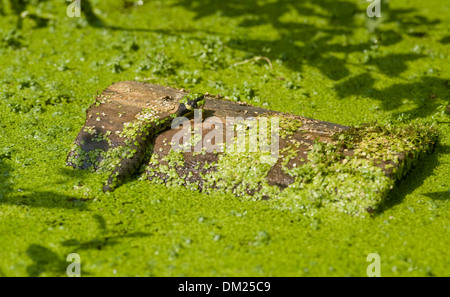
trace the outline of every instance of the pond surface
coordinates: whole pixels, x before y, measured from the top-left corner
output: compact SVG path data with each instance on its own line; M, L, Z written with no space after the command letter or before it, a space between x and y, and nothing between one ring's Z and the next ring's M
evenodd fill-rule
M366 276L367 256L372 253L380 254L382 276L448 276L449 257L450 139L450 116L445 112L450 92L449 44L450 8L444 1L393 1L381 8L381 19L369 19L366 14L367 3L363 1L223 1L202 0L144 1L142 6L133 1L82 1L81 18L69 18L66 13L67 3L56 1L24 1L24 7L10 6L6 0L0 8L0 210L0 276L66 276L66 258L71 252L81 255L81 276ZM70 146L85 121L85 111L94 101L94 97L115 81L137 80L204 93L219 94L230 100L243 101L260 107L344 125L358 125L369 122L398 125L416 121L437 128L440 140L433 153L427 156L392 191L380 212L361 218L325 209L307 214L275 207L270 201L249 201L221 193L202 194L180 187L168 187L135 179L108 193L102 191L103 176L65 166L65 160Z

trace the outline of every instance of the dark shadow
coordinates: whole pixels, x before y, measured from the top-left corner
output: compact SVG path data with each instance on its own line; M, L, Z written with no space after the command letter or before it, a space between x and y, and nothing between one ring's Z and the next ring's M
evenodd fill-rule
M352 95L358 95L364 97L368 97L377 100L381 103L381 108L385 110L394 110L404 105L403 100L408 98L415 107L407 112L403 112L403 116L412 119L423 117L433 114L440 105L436 98L447 98L450 88L448 79L437 78L429 76L424 76L420 77L420 81L397 83L382 89L375 89L374 84L375 80L370 73L365 73L349 78L342 82L335 85L335 89L339 98L345 98Z
M370 61L366 63L370 65L375 65L381 72L389 76L397 76L399 75L408 69L407 62L414 61L427 56L420 54L390 54L385 56L373 58L369 60Z
M450 36L446 36L444 37L439 41L443 44L449 44L450 42Z
M96 249L101 250L106 247L113 246L120 242L120 238L135 238L146 237L152 235L151 233L139 232L127 233L127 231L123 231L123 234L115 235L116 231L107 229L107 223L103 217L97 214L93 216L98 226L98 236L88 241L79 241L75 239L64 240L61 245L65 247L71 247L71 253L77 252L81 250L85 250ZM70 262L67 262L65 258L58 255L47 247L37 244L31 244L25 253L35 262L27 267L28 275L33 277L40 276L43 272L62 276L66 274L66 270ZM90 273L84 270L81 273L88 276Z
M442 191L427 193L421 195L423 195L428 197L434 200L450 200L450 190L446 190L448 191Z
M104 218L100 215L97 214L92 217L97 221L98 229L98 236L90 240L84 241L80 241L76 239L69 239L62 242L62 246L68 247L72 247L74 252L82 250L87 250L94 249L101 250L107 247L113 246L120 242L120 238L138 238L151 236L153 234L144 232L139 232L127 233L127 231L123 231L123 234L115 235L117 231L111 230L107 228L107 223Z
M347 55L354 52L361 52L371 47L372 42L361 42L356 45L348 45L332 41L337 35L352 36L356 27L356 18L361 14L365 14L354 2L342 0L291 0L271 2L262 2L254 0L241 1L237 0L222 1L210 0L178 0L171 6L181 6L195 13L194 21L218 14L225 17L241 19L238 26L250 28L270 23L278 32L280 37L275 40L251 40L247 39L231 40L227 46L246 52L252 56L266 56L271 60L282 59L286 66L296 71L300 71L303 65L307 64L316 68L325 76L335 81L343 79L350 75L346 57L337 57L338 53ZM383 14L387 16L382 23L396 23L405 33L406 29L439 24L439 19L430 20L420 14L414 9L390 9L389 4L382 3ZM137 32L151 32L171 35L195 33L191 30L180 31L168 30L156 30L144 28L128 28L107 24L96 15L90 1L83 0L81 11L89 26L103 29ZM392 76L407 70L405 62L421 58L421 55L394 55L390 57L380 57L372 60L383 73ZM383 30L376 28L373 33L380 45L392 45L402 41L402 34L392 30ZM323 20L326 25L319 26L315 24L301 22L302 18L313 16ZM26 7L28 0L14 1L15 13L19 15ZM297 14L299 22L283 21L283 16L287 14ZM133 6L132 2L124 0L122 9L126 10ZM419 31L407 33L412 35L423 36ZM270 48L270 53L263 53L262 48ZM208 29L196 30L208 34ZM300 41L305 45L300 46L293 43ZM220 69L226 65L219 65Z
M99 236L87 241L81 241L74 239L65 240L61 244L66 247L72 247L74 252L82 250L89 250L94 249L101 250L107 247L113 246L119 243L121 238L135 238L146 237L151 235L150 233L140 232L135 232L128 234L123 235L107 236Z
M0 152L0 204L4 201L10 192L12 191L10 182L9 180L12 170L11 166L6 162L9 162L5 159L10 159L11 155L11 153L10 152L5 150L4 152Z
M391 208L396 205L401 203L405 197L416 189L422 186L426 178L430 176L439 164L439 156L444 155L450 155L450 146L442 145L437 143L433 153L428 154L417 162L417 165L410 170L391 191L386 198L377 212L377 214L380 214L386 210ZM444 192L424 193L422 195L435 199L447 200L450 199L450 192Z
M65 179L58 181L55 182L55 184L64 184L69 181L74 181L79 180L80 182L86 178L86 176L92 175L94 173L90 171L92 170L84 169L78 169L74 168L69 165L65 165L67 166L58 169L59 172L61 176L65 177ZM78 185L81 186L81 184Z
M83 0L81 5L82 5L81 11L84 16L85 16L87 21L90 26L95 27L104 27L103 21L96 15L89 0Z
M11 0L7 2L9 2L10 9L13 14L17 17L16 25L16 29L22 29L23 24L23 20L26 18L33 19L36 24L35 28L46 27L51 19L49 19L38 14L28 12L26 7L30 4L34 4L29 0ZM4 6L4 1L0 1L0 15L5 15ZM43 2L49 0L42 0Z
M32 189L22 188L15 189L11 186L10 177L14 169L9 164L12 156L12 152L8 150L2 149L0 152L0 204L14 205L26 207L57 208L73 209L78 210L83 210L87 209L87 204L89 203L89 199L80 199L76 197L70 196L48 191L36 191Z
M34 20L36 24L35 28L40 28L45 27L49 24L50 19L43 16L35 13L31 13L27 11L27 5L36 4L29 0L10 0L9 3L12 12L17 18L16 29L22 29L23 24L23 20L26 18ZM89 25L93 27L104 27L102 20L96 15L92 6L89 0L82 0L80 3L82 16L86 19ZM4 6L3 0L0 3L0 14L4 14L3 4ZM66 4L66 6L70 4L68 1ZM47 0L40 0L43 1L49 1Z
M34 263L27 267L27 272L29 276L34 277L40 276L41 274L45 272L61 276L65 274L67 267L70 263L61 258L54 252L48 248L41 245L35 244L31 244L26 251L27 256L31 259Z
M17 0L13 1L10 1L10 5L11 9L13 12L17 17L17 19L16 28L20 29L22 28L23 18L21 17L21 13L26 10L26 5L27 7L28 1L26 0Z
M243 19L239 25L243 27L252 27L264 24L270 24L279 32L280 38L275 40L264 40L234 39L229 42L228 46L248 53L257 56L261 55L266 56L271 60L282 59L285 65L297 71L300 70L298 65L308 64L317 68L326 76L336 81L351 74L347 68L345 59L339 58L332 53L338 52L349 53L355 51L361 51L370 45L345 46L335 43L329 43L336 35L350 35L354 29L354 14L358 11L355 3L340 1L281 1L262 4L256 1L222 1L218 2L213 0L195 1L180 0L177 4L196 12L196 20L219 13L223 16ZM330 26L317 27L316 25L289 21L281 21L283 15L294 12L302 16L316 16L328 22ZM271 52L265 53L261 52L263 48L269 48ZM306 44L302 46L295 45L298 40ZM324 14L324 10L329 11Z
M97 214L96 214L92 217L96 220L99 227L99 229L104 231L107 230L106 223L106 222L102 216Z
M372 51L373 47L390 46L401 42L405 37L422 38L435 26L440 23L440 19L430 19L424 16L415 8L403 9L391 9L388 3L382 2L383 19L373 20L367 17L360 7L350 1L338 0L307 0L262 2L254 0L243 1L237 0L222 1L208 0L178 0L172 5L184 7L195 13L194 20L218 15L239 20L238 27L249 28L270 24L278 33L278 37L274 39L259 39L235 38L226 43L230 47L248 54L247 58L263 55L271 60L281 60L285 66L295 71L302 71L305 65L314 67L326 77L337 82L340 97L344 98L350 95L362 96L381 101L381 109L392 110L403 105L403 98L420 100L420 106L409 112L410 117L423 117L435 112L438 105L432 98L444 98L448 89L445 84L446 79L423 76L420 82L407 82L393 85L384 89L374 89L370 72L352 78L349 66L375 65L380 73L388 77L397 77L409 68L408 64L427 56L419 53L378 54L361 65L350 64L347 55L358 52ZM366 17L368 29L367 36L359 42L334 42L335 37L352 37L358 27L356 19L362 16ZM307 18L312 16L322 21L323 25L317 25L318 22L306 22ZM399 29L385 29L379 24L395 24ZM450 37L445 37L440 41L445 44L450 42ZM287 19L285 15L295 15L297 19Z
M431 26L440 24L441 21L438 19L431 20L419 14L417 14L417 10L409 8L410 9L397 9L389 11L389 17L387 21L398 24L402 29L417 28L423 26Z
M382 30L378 29L376 32L377 43L378 43L383 46L390 46L396 44L401 41L403 39L401 34L392 30Z

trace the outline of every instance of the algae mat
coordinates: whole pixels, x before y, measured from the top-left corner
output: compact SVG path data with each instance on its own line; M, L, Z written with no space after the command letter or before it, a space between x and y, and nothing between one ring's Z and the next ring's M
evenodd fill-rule
M0 276L65 276L70 252L81 255L81 276L367 276L368 254L377 253L380 257L381 276L448 276L449 257L450 119L445 110L450 98L449 39L450 15L448 3L436 0L424 1L414 0L382 1L381 18L367 18L367 1L275 1L263 0L229 1L185 0L145 1L139 6L136 1L82 1L81 18L68 18L64 1L0 1L0 208ZM331 203L311 204L308 210L300 210L294 204L283 207L272 199L256 201L220 191L201 192L132 178L111 192L102 192L103 181L109 176L66 166L67 154L86 119L86 110L102 90L119 81L138 81L201 93L221 94L225 100L248 103L255 107L343 125L348 127L375 122L396 132L410 125L436 128L440 136L434 151L423 157L387 195L375 213L364 213L365 218L336 211Z
M168 185L183 185L191 189L209 193L216 191L233 194L244 199L260 200L265 199L279 200L281 207L288 207L306 211L331 204L334 209L353 215L376 212L388 192L424 154L431 151L437 139L437 131L432 127L411 124L406 127L394 127L366 124L359 128L343 126L251 106L245 103L238 103L201 95L201 99L205 102L203 109L197 109L197 119L190 120L176 113L188 93L171 88L132 81L114 83L101 93L87 111L86 122L73 144L66 163L77 168L111 174L105 184L107 190L112 189L111 181L113 177L119 185L126 177L130 178L141 167L145 173L142 178ZM166 122L172 124L162 128L156 134L155 125L163 127Z

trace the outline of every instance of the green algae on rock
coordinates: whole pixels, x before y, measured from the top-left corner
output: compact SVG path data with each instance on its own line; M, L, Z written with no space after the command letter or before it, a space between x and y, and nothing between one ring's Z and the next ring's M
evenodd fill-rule
M85 125L78 135L70 150L67 160L67 164L81 169L90 168L94 171L105 171L110 174L104 187L105 191L114 189L118 185L127 177L134 173L149 152L150 142L155 134L162 130L166 129L173 115L181 116L188 112L187 104L183 104L184 108L180 109L179 101L185 94L175 92L163 87L130 81L114 83L100 95L87 111L87 117ZM189 98L191 104L197 104L202 98Z
M244 199L260 200L270 198L279 207L305 211L325 207L329 207L354 215L362 215L367 212L372 213L379 208L387 194L411 167L417 163L418 159L432 148L437 138L437 131L419 124L413 124L403 127L382 126L375 124L350 128L334 134L330 143L316 138L310 142L299 139L309 133L297 131L290 140L283 143L279 158L270 162L261 162L263 157L271 159L270 153L254 152L226 152L219 154L206 153L195 156L190 152L175 152L172 148L160 150L160 154L153 156L146 170L147 178L154 182L172 185L184 185L192 189L199 189L204 192L219 191L233 194ZM181 162L166 162L168 155L176 155ZM156 139L157 147L159 137L168 137L165 132ZM191 175L186 174L189 167ZM306 143L310 145L302 148Z
M105 170L111 173L106 186L110 190L136 171L139 166L144 166L144 172L141 178L171 186L182 186L207 193L214 191L235 195L241 199L269 200L278 207L309 212L325 206L354 215L374 212L379 208L387 194L418 160L424 154L432 148L437 139L437 133L433 128L418 124L396 127L388 125L366 124L359 127L349 127L278 112L200 94L190 94L174 89L137 82L121 82L108 87L87 112L86 123L71 148L67 161L68 165L79 168L91 168L95 171ZM277 127L277 154L266 150L251 150L250 143L252 125L259 122L254 119L277 119L274 123L265 121L267 135L261 134L261 125L255 139L266 138L271 146L273 138L267 136L268 129L273 134L272 128ZM205 118L185 120L183 124L169 129L170 122L177 116L184 115L193 99L204 107ZM172 141L186 125L194 128L185 132L187 140L177 148ZM244 135L243 150L235 150L230 144L241 142Z

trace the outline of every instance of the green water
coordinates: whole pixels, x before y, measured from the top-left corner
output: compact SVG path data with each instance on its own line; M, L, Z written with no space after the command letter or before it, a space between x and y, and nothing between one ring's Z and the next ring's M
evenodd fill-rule
M450 96L449 44L450 6L443 1L392 1L382 8L382 19L372 20L366 14L367 1L182 1L145 1L141 7L134 1L90 1L92 8L82 3L82 18L69 18L66 14L67 3L56 1L28 1L28 15L19 22L14 9L4 0L0 17L0 242L0 276L66 276L67 254L78 253L81 257L81 276L366 276L368 253L380 254L382 276L449 276L450 118L444 111ZM100 175L64 166L67 153L85 119L85 111L93 101L93 97L115 81L138 80L224 96L263 107L345 125L355 125L376 120L381 124L417 121L434 125L440 133L440 141L434 150L394 188L379 213L363 218L325 209L309 216L275 208L270 202L240 200L234 196L219 193L203 194L180 187L168 187L134 179L110 193L102 193Z

